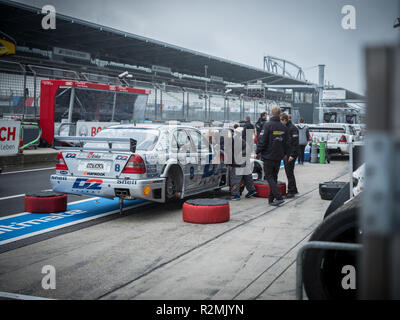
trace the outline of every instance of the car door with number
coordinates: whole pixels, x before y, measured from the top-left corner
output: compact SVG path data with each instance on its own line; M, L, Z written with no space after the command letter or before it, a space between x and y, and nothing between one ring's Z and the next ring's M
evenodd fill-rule
M192 180L195 180L195 189L205 189L219 185L218 165L212 163L214 159L213 149L209 142L202 136L200 132L194 129L188 129L194 149L196 153L197 165L193 167L192 172L193 170Z
M171 149L174 153L174 156L182 167L184 178L185 191L192 190L195 186L195 182L193 178L193 169L191 169L191 163L195 162L194 156L192 152L193 148L191 141L191 139L186 130L182 129L177 129L173 134L173 140L172 138L173 144Z

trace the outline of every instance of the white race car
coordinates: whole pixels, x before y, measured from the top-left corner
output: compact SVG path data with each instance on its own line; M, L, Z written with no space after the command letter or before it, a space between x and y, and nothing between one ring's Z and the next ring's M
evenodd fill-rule
M229 179L228 165L220 161L220 155L198 129L182 125L170 126L162 125L149 127L130 124L122 124L105 128L94 137L55 137L56 141L60 141L64 144L74 142L74 146L62 147L56 147L62 150L57 157L56 173L50 177L52 187L54 191L70 194L97 196L111 198L117 197L121 199L143 199L162 203L172 199L182 198L207 191L221 188L228 185Z

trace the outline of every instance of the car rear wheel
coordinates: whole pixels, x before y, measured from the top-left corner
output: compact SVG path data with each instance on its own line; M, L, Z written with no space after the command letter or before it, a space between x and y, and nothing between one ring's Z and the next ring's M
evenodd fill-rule
M166 180L165 197L165 201L168 205L176 203L180 203L183 185L183 176L181 170L178 166L174 166L169 170L168 175Z
M177 192L178 194L177 188L177 184L174 178L175 177L168 177L166 181L166 199L168 200L172 199L177 198Z

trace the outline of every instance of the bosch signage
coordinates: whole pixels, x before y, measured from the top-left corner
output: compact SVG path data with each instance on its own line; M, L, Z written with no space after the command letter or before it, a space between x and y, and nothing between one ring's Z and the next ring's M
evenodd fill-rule
M109 125L119 124L116 122L92 122L78 121L77 124L77 131L80 137L81 136L96 136L96 134L106 127L111 126Z
M18 149L20 137L20 121L14 121L0 120L0 155L18 154Z

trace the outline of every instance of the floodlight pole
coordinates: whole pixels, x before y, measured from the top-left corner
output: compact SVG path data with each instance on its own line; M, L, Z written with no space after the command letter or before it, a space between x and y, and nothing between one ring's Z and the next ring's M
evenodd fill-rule
M319 69L319 122L322 123L323 121L323 106L322 97L324 86L324 73L325 65L318 65Z

